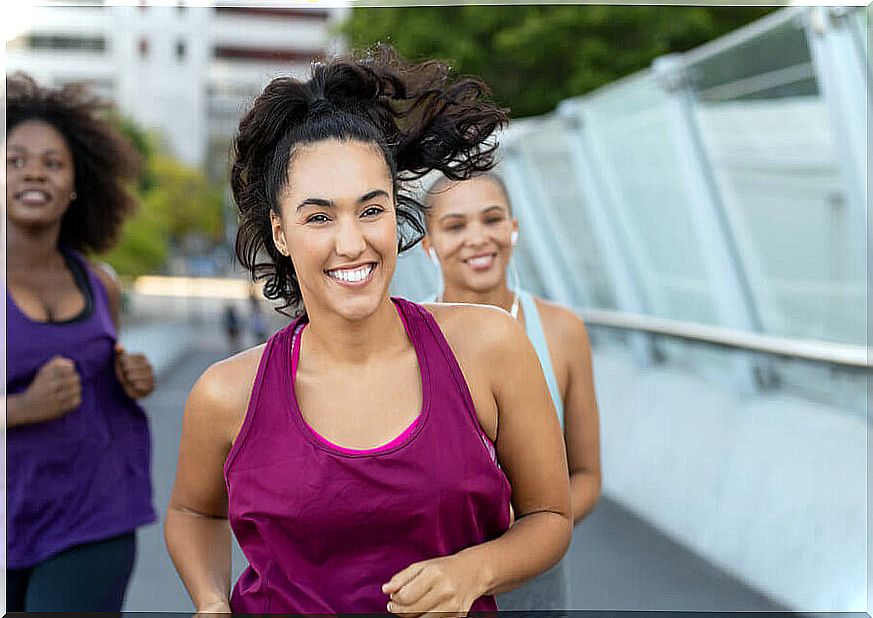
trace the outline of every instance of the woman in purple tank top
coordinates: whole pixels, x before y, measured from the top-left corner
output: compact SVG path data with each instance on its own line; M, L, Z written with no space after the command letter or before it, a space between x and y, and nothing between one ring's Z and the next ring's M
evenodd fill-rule
M166 517L165 534L169 551L198 611L257 613L447 612L496 609L494 594L516 587L556 564L566 550L571 530L567 468L559 425L537 357L521 327L501 310L477 306L417 305L387 293L399 252L411 247L423 236L422 209L403 184L434 169L461 179L492 167L493 133L507 116L487 100L485 84L473 79L452 81L442 63L405 64L387 47L362 58L339 58L315 64L309 81L278 77L269 84L239 124L231 184L241 214L236 255L255 277L265 278L265 295L296 311L296 318L264 344L209 367L193 387L186 408L176 481ZM230 530L250 563L230 591ZM510 490L518 521L509 529Z
M6 186L8 255L6 289L7 350L7 547L7 611L30 612L120 611L134 556L136 527L154 520L149 473L149 437L145 414L135 401L153 390L154 379L150 365L142 355L126 353L118 344L116 334L120 289L118 279L106 268L92 266L79 251L107 251L114 243L123 220L135 205L123 185L137 175L137 153L97 114L103 106L78 87L46 90L21 73L7 79Z

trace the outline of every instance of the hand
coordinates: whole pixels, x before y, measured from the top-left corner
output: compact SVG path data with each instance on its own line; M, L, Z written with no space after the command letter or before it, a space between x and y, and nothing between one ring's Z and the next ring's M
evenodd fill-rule
M127 395L135 400L151 393L155 385L155 379L151 365L143 354L128 354L121 344L116 344L115 349L116 356L115 363L116 374Z
M26 418L23 422L30 423L43 422L58 418L73 410L81 404L81 395L82 391L80 377L72 360L58 355L52 358L40 367L29 387L24 394Z
M478 585L477 570L464 556L458 554L415 563L396 574L382 587L382 591L391 597L387 608L390 613L413 617L432 612L449 613L453 616L466 616L472 605L485 591Z

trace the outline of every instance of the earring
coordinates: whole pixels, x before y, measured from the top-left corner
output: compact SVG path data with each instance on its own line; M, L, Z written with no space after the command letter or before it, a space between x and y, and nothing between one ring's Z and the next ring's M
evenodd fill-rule
M76 191L72 191L70 194L70 201L74 201L77 199L77 195Z
M511 244L513 247L516 246L518 238L518 232L514 230L511 235Z

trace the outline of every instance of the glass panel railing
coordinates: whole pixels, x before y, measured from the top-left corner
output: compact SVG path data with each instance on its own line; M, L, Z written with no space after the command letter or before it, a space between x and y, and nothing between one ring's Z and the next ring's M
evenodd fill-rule
M668 116L666 94L649 71L591 95L585 102L586 116L585 129L615 207L614 220L625 229L626 251L635 252L642 294L651 313L660 317L716 324L718 320L702 255L704 249L691 224L690 209L694 207L686 198L674 155L677 145L674 141Z
M818 90L802 23L793 19L740 44L690 65L689 72L697 101L697 119L729 223L743 261L764 328L768 334L859 344L864 342L864 266L852 257L857 254L850 222L850 215L827 108Z

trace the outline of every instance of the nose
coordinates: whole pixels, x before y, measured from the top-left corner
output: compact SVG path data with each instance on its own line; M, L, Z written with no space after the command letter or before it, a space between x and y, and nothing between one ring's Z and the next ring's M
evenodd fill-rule
M44 167L38 162L28 160L23 167L22 174L25 180L32 181L37 180L41 181L46 179L46 173Z
M489 236L483 226L478 224L473 224L468 226L468 233L465 239L466 244L471 247L477 247L486 244L489 240Z
M354 220L346 221L341 220L337 231L336 242L336 253L340 256L350 259L354 259L360 256L366 249L367 243L360 225L355 218Z

